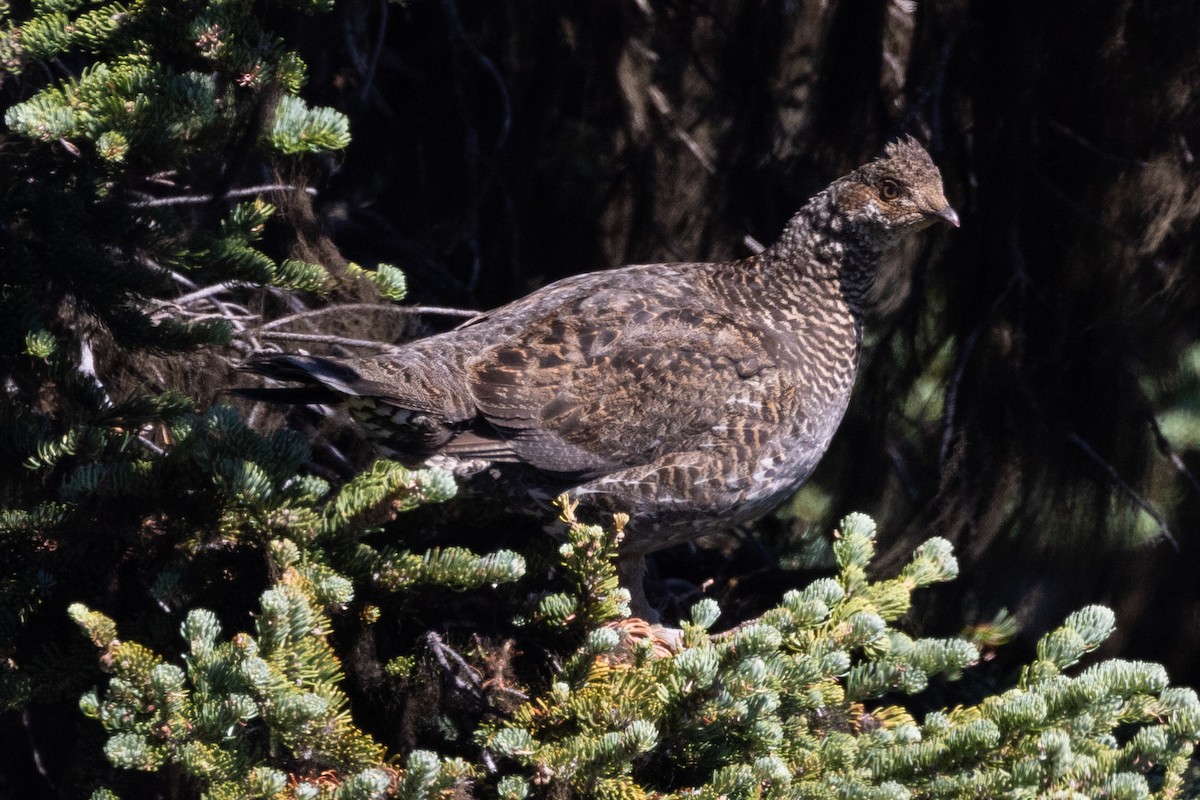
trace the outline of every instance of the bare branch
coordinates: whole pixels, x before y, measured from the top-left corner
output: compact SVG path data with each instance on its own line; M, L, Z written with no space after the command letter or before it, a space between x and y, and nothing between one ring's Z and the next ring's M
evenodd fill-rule
M173 299L170 302L180 306L184 306L196 301L210 297L233 288L241 287L247 285L241 282L234 282L230 281L211 285Z
M948 458L953 438L957 413L958 395L968 362L972 354L981 330L981 326L976 326L966 340L959 352L956 367L944 395L943 429L939 452L939 465L945 466Z
M200 194L158 198L131 203L132 208L150 208L180 205L191 205L208 203L214 200L216 196L212 194ZM231 190L223 195L221 199L233 199L275 192L300 190L315 196L317 192L316 188L284 184L267 184L263 185Z
M385 350L394 350L399 349L396 345L389 343L320 334L310 334L275 331L260 331L255 334L263 339L293 341L312 342L345 346L350 347L367 347Z
M482 677L479 671L468 663L463 657L445 643L436 632L430 631L425 634L425 644L443 670L446 676L451 679L456 688L470 696L477 702L482 703Z
M373 303L348 303L300 312L273 320L262 325L261 330L273 329L300 320L343 311L375 310L401 314L428 314L468 318L480 315L478 311L434 306L403 306Z
M712 159L679 122L675 113L666 95L658 87L651 85L647 91L652 105L666 124L671 127L672 136L686 147L709 174L716 174L716 168Z
M1143 496L1122 478L1114 467L1106 461L1080 436L1072 431L1067 433L1067 439L1077 446L1103 470L1114 484L1122 491L1140 508L1155 520L1163 536L1178 551L1180 546L1162 514Z
M1193 490L1200 494L1200 482L1183 461L1162 430L1155 415L1151 412L1148 416L1149 424L1154 435L1157 446L1160 452L1185 479L1190 483Z

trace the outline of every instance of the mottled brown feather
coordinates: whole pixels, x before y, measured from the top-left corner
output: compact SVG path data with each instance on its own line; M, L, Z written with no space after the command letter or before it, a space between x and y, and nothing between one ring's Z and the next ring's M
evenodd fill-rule
M334 360L293 356L258 356L246 368L277 379L299 381L345 397L351 412L384 447L413 463L430 457L463 465L462 475L500 475L509 495L545 498L567 488L589 508L629 513L625 552L638 554L761 514L782 502L812 471L841 420L853 383L861 340L862 304L880 256L899 239L941 219L957 225L957 217L945 201L940 175L926 152L911 138L888 145L882 158L867 163L812 198L789 222L778 242L757 256L734 262L642 265L568 277L501 308L479 315L453 331L411 343L394 353L368 358Z

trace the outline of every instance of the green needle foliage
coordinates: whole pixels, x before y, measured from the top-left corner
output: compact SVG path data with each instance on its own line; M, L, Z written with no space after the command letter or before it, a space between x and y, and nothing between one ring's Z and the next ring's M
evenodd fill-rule
M242 313L219 304L199 310L178 300L239 284L272 291L324 292L329 277L323 265L269 256L261 245L275 212L259 190L281 168L302 176L317 155L348 143L348 122L338 111L309 107L297 96L305 81L305 64L266 22L329 11L331 2L300 0L266 15L262 4L218 0L195 2L40 0L31 4L0 3L0 58L6 130L0 144L0 372L7 396L0 406L0 440L7 456L0 467L0 559L11 572L0 584L0 708L14 708L69 686L54 669L41 678L28 670L45 646L46 614L60 616L63 590L99 591L99 577L138 552L128 566L146 571L156 591L173 592L188 570L166 564L173 556L233 547L277 529L289 515L318 513L297 509L329 489L296 473L308 454L303 442L283 436L258 440L228 408L195 415L192 399L157 387L112 387L97 372L100 359L120 364L136 353L186 353L229 343Z
M8 178L1 201L9 228L0 286L6 302L27 312L6 322L7 351L49 360L56 378L67 378L74 353L59 317L64 302L95 317L122 346L162 351L228 341L231 326L223 319L188 319L153 301L170 299L185 290L232 280L310 290L321 290L327 278L319 265L273 260L256 248L273 208L259 199L234 204L242 182L263 183L260 176L284 155L333 151L349 143L347 118L332 109L310 108L296 94L304 83L305 65L280 37L264 27L253 4L239 2L137 3L37 2L23 20L3 10L0 50L26 98L8 108L4 119L12 135L3 153ZM326 10L331 4L313 1L289 4L308 14ZM77 73L56 81L45 77L75 65Z
M612 563L620 533L576 522L567 505L568 541L560 550L561 579L574 589L544 597L522 624L533 641L540 631L570 633L579 644L562 652L559 668L527 685L527 700L505 713L483 710L476 720L474 761L425 749L393 754L357 725L342 685L345 673L331 640L332 619L353 602L356 580L313 558L319 536L275 541L268 546L278 577L260 597L252 631L225 637L216 614L199 607L183 613L176 647L170 655L122 637L113 618L75 603L68 612L99 650L106 684L84 694L79 707L105 729L104 756L115 768L184 776L205 797L435 797L447 791L517 797L542 795L611 798L680 797L732 798L1179 797L1200 730L1200 703L1192 690L1172 687L1158 665L1114 660L1067 672L1113 632L1113 614L1100 606L1081 609L1044 638L1014 687L974 704L914 717L903 704L936 677L956 678L979 658L974 645L959 639L912 639L895 628L914 590L955 577L956 563L945 541L929 540L896 578L874 581L864 577L874 550L874 526L866 516L850 515L838 535L839 575L786 594L777 607L727 633L709 634L720 612L712 601L699 602L669 651L629 620ZM437 496L439 480L383 464L326 504L323 519L363 519L357 512L409 506ZM575 613L559 616L544 613L548 596L572 602ZM461 568L494 583L498 575L480 561ZM507 580L519 580L524 569L514 555ZM463 585L449 570L430 582ZM384 580L387 591L415 591L415 581L399 588Z
M1200 733L1200 705L1193 690L1171 688L1159 666L1110 660L1068 677L1065 671L1112 633L1112 613L1098 606L1080 610L1040 641L1037 660L1025 668L1018 686L975 705L930 714L920 723L897 701L923 690L933 676L956 677L979 658L974 645L959 639L911 639L891 625L905 613L913 590L955 577L957 566L946 541L929 540L896 579L871 581L864 576L874 549L874 524L861 514L847 517L835 545L840 574L787 594L779 606L726 634L705 633L720 612L710 600L699 603L683 627L681 648L670 657L654 658L648 640L630 641L613 617L588 629L584 642L552 682L508 719L483 725L478 736L484 748L509 764L496 786L501 797L522 797L557 785L576 795L612 798L674 797L883 798L936 797L1179 797L1183 775ZM579 540L604 543L603 530L575 525L571 552L604 552L579 547ZM606 560L574 567L583 575L605 574Z

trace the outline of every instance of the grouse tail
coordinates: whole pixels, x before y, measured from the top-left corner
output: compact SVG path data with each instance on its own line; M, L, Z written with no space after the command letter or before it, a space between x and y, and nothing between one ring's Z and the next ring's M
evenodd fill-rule
M295 404L324 404L342 401L348 396L359 396L362 380L356 371L350 367L322 357L284 354L257 354L249 358L239 366L239 370L256 374L277 381L305 384L298 387L245 387L231 390L232 394L246 399Z

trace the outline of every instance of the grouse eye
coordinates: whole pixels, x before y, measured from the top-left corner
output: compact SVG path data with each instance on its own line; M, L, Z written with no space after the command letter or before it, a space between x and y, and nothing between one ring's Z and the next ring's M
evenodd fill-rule
M896 199L899 195L900 191L897 183L891 180L885 180L882 184L880 190L880 195L882 199L890 201Z

